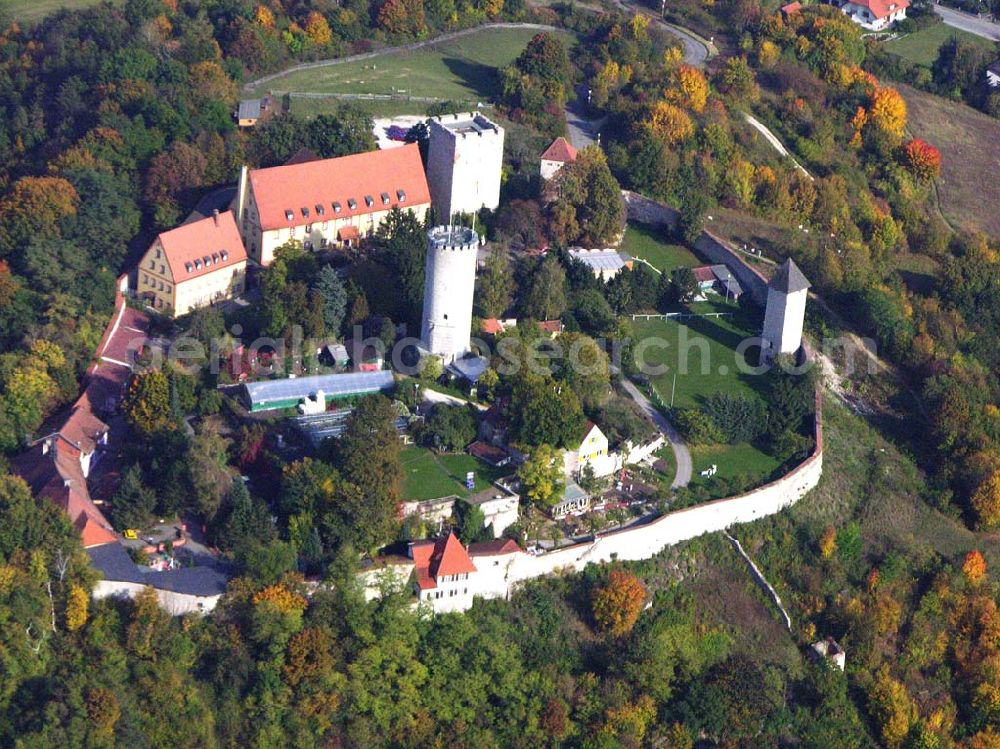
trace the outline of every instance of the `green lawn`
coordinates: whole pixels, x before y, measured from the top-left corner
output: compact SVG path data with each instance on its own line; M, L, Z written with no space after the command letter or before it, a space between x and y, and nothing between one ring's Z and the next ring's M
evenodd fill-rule
M320 114L335 112L347 103L367 113L374 118L399 116L404 115L423 115L427 113L428 103L402 100L383 100L365 101L345 100L333 98L313 99L298 97L291 97L289 110L296 115L310 118Z
M499 93L497 69L509 64L521 53L528 42L538 32L531 29L505 29L482 30L451 40L412 51L388 50L377 58L293 72L268 82L261 88L276 91L385 94L404 93L409 95L468 101L491 100ZM564 40L571 43L572 37L567 33Z
M721 318L691 317L676 319L642 321L637 319L633 324L636 347L643 345L642 357L646 366L666 367L666 371L650 376L663 401L669 405L675 372L676 384L673 406L681 408L698 406L705 398L717 392L739 393L751 396L758 395L762 384L761 377L737 371L735 349L744 339L759 335L761 320L760 316L726 303L720 298L712 297L696 306L698 311L732 311L734 316Z
M645 224L629 222L620 249L633 257L646 260L659 270L671 270L681 267L695 267L705 264L686 247L668 242L665 237L665 230Z
M467 454L436 454L431 450L420 447L406 447L401 452L401 459L405 473L403 497L405 501L423 501L453 495L463 497L470 494L465 485L465 476L468 471L475 472L475 492L487 489L494 480L510 473L509 469L496 469Z
M929 68L936 60L940 46L954 35L961 41L980 46L992 52L996 49L996 45L991 41L964 31L950 27L942 23L938 23L924 29L895 40L886 43L886 49L912 62Z
M693 474L690 486L695 487L709 480L700 476L700 472L707 469L713 464L717 466L716 478L730 480L741 475L756 480L766 477L779 468L780 462L775 457L764 452L749 443L694 446L689 447L692 456Z
M0 9L10 18L22 22L33 22L64 8L83 8L97 4L99 0L8 0L0 3Z

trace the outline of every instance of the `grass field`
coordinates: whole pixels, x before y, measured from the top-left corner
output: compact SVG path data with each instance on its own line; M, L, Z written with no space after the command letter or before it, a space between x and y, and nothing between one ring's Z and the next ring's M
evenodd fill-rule
M956 103L900 84L899 89L908 104L910 133L935 145L942 154L942 173L937 185L941 208L946 218L957 228L979 229L993 235L1000 235L1000 182L996 179L1000 171L1000 121L963 104Z
M692 482L688 485L693 488L708 481L700 476L700 472L716 464L718 471L715 478L728 480L741 476L750 476L754 479L771 475L780 465L780 461L749 443L694 446L689 447L692 457L693 471Z
M680 323L676 319L641 321L633 322L636 345L642 345L643 340L659 339L659 345L648 344L642 353L646 366L665 365L666 371L651 378L662 398L669 403L675 371L677 375L674 406L681 408L698 406L704 399L716 392L738 393L750 396L758 395L761 386L760 378L737 371L735 349L745 339L759 334L760 319L732 305L727 305L721 298L701 303L700 308L706 310L735 312L732 317L718 318L696 317L685 318Z
M83 8L98 4L99 0L36 0L32 2L28 0L0 0L0 12L6 17L22 22L32 22L40 19L63 8Z
M472 470L475 474L475 492L487 489L494 480L510 473L509 469L496 469L467 454L435 454L430 450L419 447L406 447L401 452L401 459L405 473L403 498L407 501L423 501L453 495L463 497L470 494L465 485L466 473Z
M914 63L930 68L937 57L939 48L942 44L953 36L957 37L961 41L979 46L991 51L997 46L989 40L948 26L942 23L938 23L921 30L886 43L885 48L890 51Z
M365 112L374 118L404 115L425 115L428 107L428 102L414 102L403 100L350 101L334 98L310 99L299 97L291 97L289 111L297 115L309 118L320 114L335 112L345 104L349 104Z
M329 93L382 94L404 93L409 95L469 101L494 99L499 92L497 69L511 63L521 52L537 31L529 29L505 29L482 30L451 40L412 51L389 50L376 58L292 72L268 82L262 88L267 90Z
M646 260L659 270L671 270L681 267L696 267L704 263L686 247L668 242L665 238L663 230L645 224L629 223L620 249L632 256Z

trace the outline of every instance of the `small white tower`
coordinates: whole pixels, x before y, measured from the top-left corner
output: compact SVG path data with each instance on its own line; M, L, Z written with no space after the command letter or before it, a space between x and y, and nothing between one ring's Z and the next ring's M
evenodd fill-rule
M438 226L428 231L428 245L425 269L424 299L421 332L422 342L429 352L442 358L446 365L470 351L473 298L479 241L477 233L470 228L459 226Z
M429 141L426 173L432 200L432 206L439 221L450 221L451 216L457 213L474 213L483 208L495 209L499 203L504 137L505 130L480 113L462 113L433 118L429 122Z
M780 267L769 283L768 288L763 329L762 360L767 362L782 354L795 354L801 346L807 296L810 284L796 264L789 258Z

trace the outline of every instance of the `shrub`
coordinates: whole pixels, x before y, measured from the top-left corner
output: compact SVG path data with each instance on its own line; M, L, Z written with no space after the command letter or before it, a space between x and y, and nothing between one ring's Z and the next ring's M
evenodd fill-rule
M702 409L714 423L722 435L725 441L730 443L751 442L759 437L765 431L767 422L767 412L762 402L757 399L744 396L724 393L716 393L709 397Z

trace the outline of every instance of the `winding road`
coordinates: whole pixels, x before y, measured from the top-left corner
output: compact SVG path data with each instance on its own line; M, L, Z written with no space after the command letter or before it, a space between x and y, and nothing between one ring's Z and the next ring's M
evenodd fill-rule
M676 461L676 473L671 485L672 489L684 487L691 481L693 470L692 458L689 450L678 431L669 421L629 379L623 378L622 383L623 388L636 403L649 417L670 443Z

